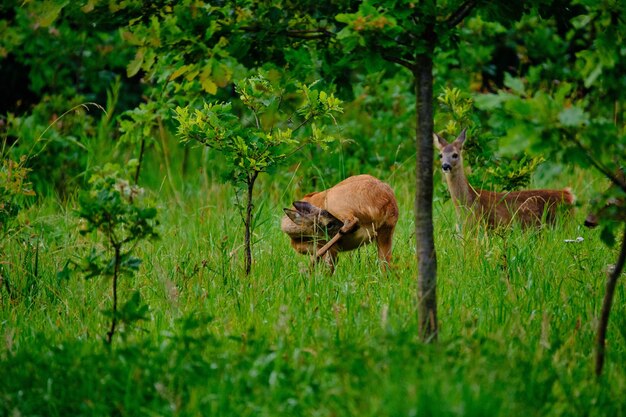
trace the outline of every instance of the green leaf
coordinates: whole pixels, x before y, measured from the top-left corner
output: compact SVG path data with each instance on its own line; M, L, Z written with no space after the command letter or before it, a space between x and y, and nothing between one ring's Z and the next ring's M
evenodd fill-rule
M145 53L146 52L145 48L139 48L136 53L134 59L128 64L127 69L127 75L129 78L134 76L138 73L141 68L143 64Z
M70 261L67 261L64 266L62 270L57 272L57 278L59 281L62 280L68 280L70 279L73 272L72 268L70 266L72 265Z
M614 231L610 225L607 225L603 227L601 232L600 237L603 243L604 243L609 247L614 247L616 242Z
M508 93L503 93L499 94L479 94L474 97L474 102L477 108L484 110L491 110L501 108L502 104L512 97L512 95Z
M223 88L231 81L233 72L230 67L221 63L214 61L212 71L212 75L213 80L218 87Z
M585 87L589 88L601 74L603 69L603 65L600 61L589 74L585 79L584 82Z
M520 95L523 95L525 90L523 82L520 78L516 78L512 76L507 72L505 74L504 85L509 88L516 93Z
M201 85L204 91L205 91L210 94L215 95L217 92L218 85L209 77L201 77Z
M177 69L170 75L169 80L172 81L184 74L193 66L189 65L183 65Z
M60 3L56 1L48 0L40 4L38 8L37 12L39 12L36 18L38 25L45 28L50 26L56 20L59 15L61 11L69 2L65 1Z
M148 306L142 302L141 297L139 291L135 291L129 300L121 306L117 313L120 321L127 323L131 323L147 319L147 315L149 311ZM111 316L112 312L105 312L104 313Z
M344 13L340 13L336 15L335 19L339 22L348 24L355 20L355 15L353 14Z
M126 269L128 270L135 271L139 270L142 260L139 258L128 254L124 256L123 255L121 262L121 266Z
M563 110L559 113L558 118L560 122L563 126L570 127L576 127L582 125L588 121L587 115L585 113L582 108L576 107L570 107Z

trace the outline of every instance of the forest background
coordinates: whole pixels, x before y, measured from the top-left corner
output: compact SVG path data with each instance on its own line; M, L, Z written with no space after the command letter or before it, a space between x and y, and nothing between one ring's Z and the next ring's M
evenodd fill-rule
M616 287L614 310L608 329L605 372L595 377L595 341L608 269L625 249L616 244L620 221L604 221L593 231L581 227L587 211L603 212L606 220L624 219L621 209L605 210L605 203L624 197L616 173L625 156L624 121L626 7L619 1L496 2L466 1L156 1L4 1L0 7L0 150L3 154L0 175L0 410L3 415L544 415L626 415L626 330L623 284ZM342 256L335 275L306 271L306 259L292 251L279 226L282 210L300 197L358 173L371 173L393 186L402 212L394 241L394 270L388 276L380 271L371 247ZM579 199L577 210L550 228L528 231L518 229L458 236L454 211L438 168L417 162L429 126L449 140L468 127L466 162L473 185L496 190L571 186ZM418 292L416 179L425 172L434 175L432 209L440 329L436 343L423 343ZM419 77L425 59L432 63L432 83ZM418 111L431 106L434 111L428 126ZM432 86L432 101L419 95L423 86Z

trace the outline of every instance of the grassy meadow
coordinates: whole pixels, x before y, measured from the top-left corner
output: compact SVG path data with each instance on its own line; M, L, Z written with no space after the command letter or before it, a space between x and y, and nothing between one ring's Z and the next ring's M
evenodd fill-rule
M330 277L322 267L309 274L305 257L295 253L278 227L283 208L312 188L295 172L262 176L258 185L252 273L247 278L243 272L243 227L231 187L197 174L184 184L174 183L175 193L166 179L149 179L146 193L158 208L160 240L140 243L136 254L143 261L137 276L121 278L119 291L121 302L137 291L148 308L143 321L121 326L111 345L104 343L112 300L110 279L83 279L78 273L66 280L56 277L66 260L87 253L91 238L80 235L75 198L43 200L20 215L30 223L30 237L3 242L3 280L10 280L10 295L5 286L0 289L0 416L552 416L626 416L626 301L623 281L618 287L608 333L606 368L600 380L593 373L594 342L607 268L617 255L600 241L599 231L582 228L587 200L605 185L585 172L570 173L540 186L571 185L581 202L574 214L543 230L456 235L453 204L440 195L434 203L438 274L439 341L426 346L418 339L416 309L416 268L413 211L413 167L402 166L391 174L374 173L394 187L401 212L394 240L394 270L387 275L379 271L374 245L340 256L336 273ZM584 242L564 243L581 235Z

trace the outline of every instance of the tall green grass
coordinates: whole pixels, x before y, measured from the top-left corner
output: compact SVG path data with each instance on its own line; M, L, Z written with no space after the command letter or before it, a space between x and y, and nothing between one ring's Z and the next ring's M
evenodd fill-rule
M513 229L499 234L479 232L458 237L452 203L439 197L434 203L438 270L439 342L424 346L417 336L412 167L402 167L386 178L397 192L401 213L394 241L394 269L388 275L380 271L373 246L340 255L336 273L330 277L322 267L309 274L306 257L294 253L278 227L283 208L309 188L287 174L262 179L251 276L243 275L243 230L231 188L200 179L179 187L177 200L165 187L150 187L159 207L161 239L138 247L143 266L137 277L122 280L119 294L123 301L136 289L150 308L147 320L121 327L120 336L109 348L104 342L111 300L109 281L56 278L67 259L87 251L87 241L79 233L71 199L61 206L50 199L29 209L31 236L5 243L3 278L11 281L11 296L3 287L0 298L0 414L28 416L110 415L329 416L626 416L626 314L624 284L619 286L609 329L605 376L595 379L592 365L595 330L604 288L606 266L612 263L616 254L601 244L597 231L581 229L584 207L550 227L538 231ZM599 184L587 182L586 174L571 174L569 179L583 202ZM583 243L563 242L582 235Z

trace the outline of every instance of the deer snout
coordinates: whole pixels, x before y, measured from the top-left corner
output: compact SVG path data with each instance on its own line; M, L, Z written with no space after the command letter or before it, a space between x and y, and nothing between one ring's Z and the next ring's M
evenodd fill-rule
M452 166L448 163L443 163L442 166L442 170L445 172L450 172L452 170Z
M598 220L595 215L591 214L589 214L585 220L584 223L585 226L589 228L594 228L598 226Z

